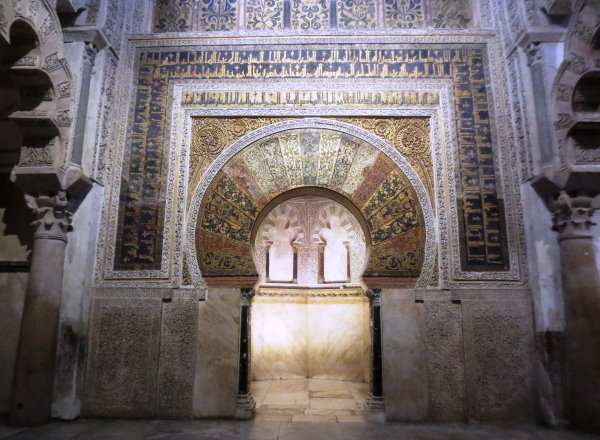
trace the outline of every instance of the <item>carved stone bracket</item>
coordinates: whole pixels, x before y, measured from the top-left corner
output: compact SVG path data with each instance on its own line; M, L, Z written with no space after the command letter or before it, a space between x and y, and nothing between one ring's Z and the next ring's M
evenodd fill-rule
M527 63L529 67L530 67L536 64L542 63L543 59L541 50L540 49L539 43L529 43L525 49L525 52L527 56Z
M587 196L569 196L566 191L561 191L558 197L549 204L553 217L553 230L559 233L559 240L575 238L592 238L590 229L595 224L592 219L596 207L594 206L595 198Z
M85 45L84 55L84 59L83 60L85 64L89 64L92 68L93 67L95 62L96 56L98 54L98 50L96 46L93 42L86 42Z

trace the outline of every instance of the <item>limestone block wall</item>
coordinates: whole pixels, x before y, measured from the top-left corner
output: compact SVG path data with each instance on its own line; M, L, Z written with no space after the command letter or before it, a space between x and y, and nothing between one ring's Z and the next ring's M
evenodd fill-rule
M533 415L534 347L532 304L525 290L419 292L389 289L383 291L382 308L384 387L387 419L407 421L471 421L531 419Z

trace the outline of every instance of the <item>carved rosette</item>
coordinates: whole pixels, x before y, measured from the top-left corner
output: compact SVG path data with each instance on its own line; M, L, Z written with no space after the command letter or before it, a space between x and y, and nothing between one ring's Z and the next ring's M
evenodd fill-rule
M31 225L36 226L36 230L34 234L34 239L42 239L59 240L67 242L67 233L72 230L71 220L72 214L68 209L68 203L65 191L59 191L57 195L53 196L44 195L35 197L27 195L25 196L27 204L32 210L37 219Z
M559 233L559 240L578 238L592 238L590 230L595 223L591 220L596 208L593 206L594 198L587 196L570 196L565 191L561 191L560 195L555 200L550 203L550 207L553 217L553 230Z

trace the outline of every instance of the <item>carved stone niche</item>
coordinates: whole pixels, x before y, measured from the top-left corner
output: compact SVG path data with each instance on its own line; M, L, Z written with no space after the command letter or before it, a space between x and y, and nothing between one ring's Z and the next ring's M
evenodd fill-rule
M367 249L365 236L360 224L351 212L338 202L323 197L309 195L290 198L274 207L265 217L257 230L253 255L262 285L293 285L299 287L336 287L340 285L358 285L367 259Z
M572 107L575 112L598 113L600 112L600 72L589 72L580 78L575 87L572 99Z
M579 164L594 163L600 163L600 122L579 122L570 131L567 138L569 148L573 163Z

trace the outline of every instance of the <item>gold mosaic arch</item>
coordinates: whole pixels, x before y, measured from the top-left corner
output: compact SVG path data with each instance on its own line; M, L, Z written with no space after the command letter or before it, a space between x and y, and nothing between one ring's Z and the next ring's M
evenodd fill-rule
M203 196L196 225L196 252L199 268L205 278L224 277L257 276L250 250L252 228L260 212L271 200L289 190L306 187L319 187L329 189L346 197L359 209L370 230L371 252L364 277L393 277L414 278L419 276L424 259L425 227L422 210L415 191L406 175L388 156L364 140L342 132L327 128L295 128L271 134L252 143L234 155L214 177ZM199 170L210 166L209 146L205 146L204 155L199 155L197 139L192 147L190 176L192 181L201 178ZM214 132L209 139L205 131L202 137L212 144L212 154L218 154ZM427 136L428 131L413 130L408 134L401 132L399 136L413 136L416 132Z

